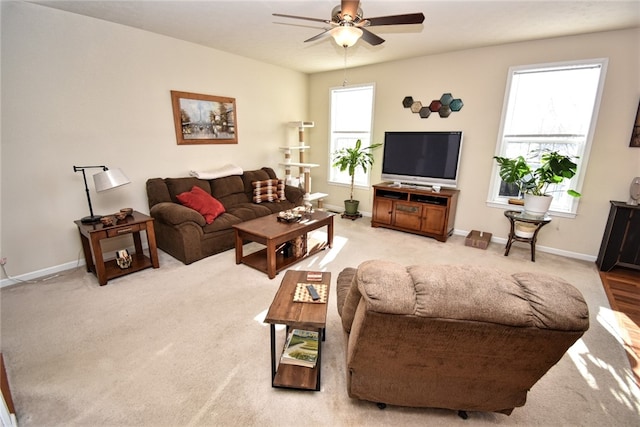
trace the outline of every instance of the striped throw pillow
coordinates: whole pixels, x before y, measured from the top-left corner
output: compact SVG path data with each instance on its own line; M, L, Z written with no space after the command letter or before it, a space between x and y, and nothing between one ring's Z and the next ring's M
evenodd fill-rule
M257 181L252 182L253 190L253 203L272 202L278 202L286 200L285 193L285 187L284 180L280 179L267 179L269 180Z

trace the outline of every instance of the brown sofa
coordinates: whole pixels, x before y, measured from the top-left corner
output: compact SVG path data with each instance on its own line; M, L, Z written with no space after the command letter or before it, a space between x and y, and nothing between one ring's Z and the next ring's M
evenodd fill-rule
M278 178L272 168L265 167L258 170L244 172L240 175L234 175L212 179L200 179L193 177L167 178L154 178L147 180L146 185L150 214L154 219L155 233L158 247L184 263L189 264L211 255L233 248L235 243L233 225L248 220L278 212L302 205L304 193L301 188L285 185L286 200L270 202L253 203L253 182ZM226 212L217 217L212 223L208 224L200 213L179 203L177 195L191 190L195 186L200 187L223 204Z
M357 268L348 268L340 272L337 283L337 303L346 339L347 389L349 397L385 404L414 407L430 407L457 410L462 417L466 417L466 411L483 411L510 414L515 407L524 406L529 389L563 356L566 351L589 327L588 307L579 291L562 279L544 274L528 273L507 274L494 269L471 266L420 265L406 267L390 262L377 260L364 262Z

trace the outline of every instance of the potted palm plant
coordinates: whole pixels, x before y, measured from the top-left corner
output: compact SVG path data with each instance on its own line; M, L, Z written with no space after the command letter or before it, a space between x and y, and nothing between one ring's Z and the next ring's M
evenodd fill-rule
M547 212L552 201L552 195L547 193L549 185L562 183L565 179L570 179L576 174L577 164L572 161L572 157L561 154L556 151L544 151L540 157L540 165L536 168L532 167L523 156L512 158L493 156L499 166L499 175L504 182L516 184L520 193L524 195L524 208L526 213L537 216L542 216ZM582 195L574 190L570 189L566 192L573 197L579 197ZM539 151L535 150L530 153L536 157Z
M369 167L373 164L374 160L372 150L382 145L379 143L363 147L360 139L358 139L353 147L342 148L333 153L333 166L338 167L341 172L347 171L351 179L350 184L350 198L344 201L345 209L345 214L354 216L358 215L358 209L359 201L353 198L354 188L354 182L356 170L361 167L365 173Z

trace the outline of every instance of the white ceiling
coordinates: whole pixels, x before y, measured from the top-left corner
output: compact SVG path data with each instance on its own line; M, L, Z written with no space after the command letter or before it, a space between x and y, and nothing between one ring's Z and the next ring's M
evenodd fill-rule
M308 43L303 41L323 31L323 24L317 22L274 17L272 12L330 20L332 8L340 4L339 0L272 1L262 0L202 0L198 1L142 0L131 1L65 0L39 0L34 3L153 32L307 73L312 73L344 68L344 49L336 45L330 37ZM398 1L362 0L361 5L365 18L408 13L423 12L426 18L422 25L373 27L369 29L387 41L374 48L361 40L353 47L348 49L347 63L349 67L366 65L431 54L514 42L636 27L640 27L640 1L601 0L597 1L540 0L482 1Z

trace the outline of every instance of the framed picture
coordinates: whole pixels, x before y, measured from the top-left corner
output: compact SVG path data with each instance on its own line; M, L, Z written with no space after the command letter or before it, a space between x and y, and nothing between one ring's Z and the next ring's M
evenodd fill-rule
M636 115L631 137L630 143L629 147L640 147L640 103L639 101L638 109Z
M231 98L175 91L171 91L173 114L177 141L177 145L200 144L237 144L237 127L235 98Z

